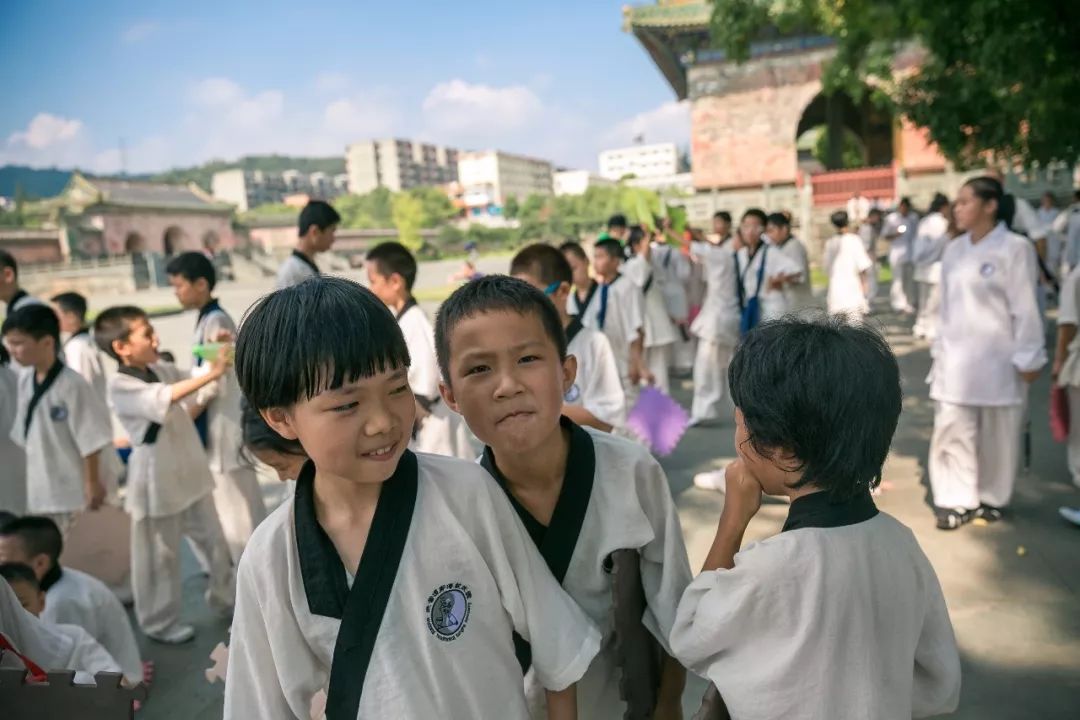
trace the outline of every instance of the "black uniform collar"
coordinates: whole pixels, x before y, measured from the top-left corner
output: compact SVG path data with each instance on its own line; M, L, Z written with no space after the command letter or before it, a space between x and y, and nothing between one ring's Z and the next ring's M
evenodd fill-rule
M209 302L200 309L198 314L197 323L202 321L206 316L215 311L221 310L220 305L217 299L211 298Z
M145 368L138 368L122 365L118 369L118 374L126 375L147 383L156 383L161 381L156 374L149 366Z
M835 528L860 523L875 517L879 512L868 489L845 501L837 502L833 501L827 492L822 491L799 497L791 503L788 517L783 527L782 532L804 528Z
M305 254L296 249L293 249L291 254L309 267L316 275L320 275L321 273L315 262Z

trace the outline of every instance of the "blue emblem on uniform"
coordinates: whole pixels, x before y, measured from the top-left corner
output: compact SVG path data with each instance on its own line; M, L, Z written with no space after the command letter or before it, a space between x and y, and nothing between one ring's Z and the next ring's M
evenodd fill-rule
M982 265L980 269L980 274L985 278L990 278L995 272L995 267L992 263L988 262Z
M69 413L66 403L62 402L49 408L49 413L51 420L58 422L62 422L67 420Z
M440 640L447 642L455 640L464 632L471 610L471 590L464 584L454 582L437 587L430 593L426 603L427 625L431 634Z
M581 392L577 383L574 383L568 391L564 395L564 401L570 403L576 402L581 396Z

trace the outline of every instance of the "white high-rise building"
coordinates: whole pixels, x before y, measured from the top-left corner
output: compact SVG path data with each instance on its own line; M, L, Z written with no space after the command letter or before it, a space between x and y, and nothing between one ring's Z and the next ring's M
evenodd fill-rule
M214 173L211 182L211 193L214 198L234 205L241 213L262 205L282 203L286 196L304 194L320 199L328 200L346 193L344 185L333 182L323 171L306 174L296 170L286 170L281 172L255 171L233 169Z
M662 143L649 145L639 145L603 151L599 156L600 175L605 178L617 181L625 177L645 178L668 177L677 175L680 171L678 150L675 143Z
M346 159L349 191L354 194L363 194L381 187L397 192L415 187L444 185L458 179L458 151L440 146L398 139L380 139L354 143L347 148Z
M460 155L458 165L459 181L464 191L464 200L468 213L473 216L487 215L500 215L507 199L513 195L519 202L534 194L549 196L553 194L553 170L551 162L492 150L475 152L464 152Z
M553 177L554 195L559 196L569 196L583 195L589 187L608 186L615 186L615 181L601 177L587 170L561 170L555 172Z

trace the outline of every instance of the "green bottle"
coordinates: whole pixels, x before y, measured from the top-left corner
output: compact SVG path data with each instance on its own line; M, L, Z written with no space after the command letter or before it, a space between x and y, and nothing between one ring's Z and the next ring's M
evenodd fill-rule
M193 355L207 362L215 362L222 345L221 343L207 343L196 345L192 348Z

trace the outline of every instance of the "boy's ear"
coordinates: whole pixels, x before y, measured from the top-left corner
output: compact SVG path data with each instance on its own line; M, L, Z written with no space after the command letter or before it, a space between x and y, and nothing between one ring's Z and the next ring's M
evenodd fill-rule
M125 341L118 339L111 341L111 346L113 351L118 357L122 358L123 356L121 349L126 345Z
M297 440L298 436L292 426L291 419L283 407L273 407L266 409L259 410L260 414L266 423L276 432L283 437L290 440Z
M578 368L576 356L568 354L562 364L563 378L563 396L567 393L573 385L575 381Z
M452 387L447 383L440 381L439 384L439 388L440 394L445 403L455 412L461 414L455 399L454 393Z

